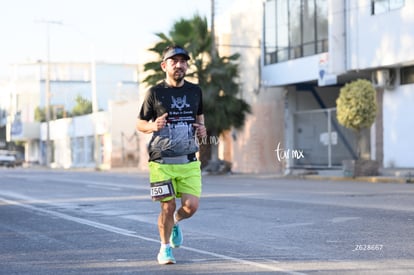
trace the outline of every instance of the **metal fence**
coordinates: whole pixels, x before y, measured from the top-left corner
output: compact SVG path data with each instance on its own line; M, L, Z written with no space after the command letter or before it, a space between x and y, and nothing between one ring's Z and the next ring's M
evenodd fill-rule
M296 167L323 168L333 168L342 166L342 160L347 159L351 159L355 157L356 147L355 135L352 131L340 125L337 120L336 115L336 108L300 111L294 113L294 127L295 131L294 138L294 149L303 151L303 157L294 159L293 165Z

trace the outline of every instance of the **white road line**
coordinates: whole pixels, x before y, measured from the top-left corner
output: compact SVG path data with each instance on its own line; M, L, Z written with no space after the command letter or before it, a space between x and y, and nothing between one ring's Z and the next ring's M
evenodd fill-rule
M93 180L80 180L82 179L65 178L61 179L56 177L52 179L55 182L62 182L78 184L93 185L102 187L103 186L117 188L123 188L141 190L149 190L149 182L148 185L140 184L137 180L137 184L133 185L118 183L105 182L96 180L92 181ZM33 180L41 181L45 179L43 178L38 177L34 178L30 175L10 175L7 177L12 178L29 179L29 177L32 182Z
M101 186L93 184L92 184L85 185L89 188L92 188L105 190L118 191L123 189L119 187Z
M15 205L35 211L43 213L66 220L89 226L99 229L118 234L125 236L132 237L151 242L159 244L159 240L139 235L136 232L113 226L81 218L76 217L66 214L51 210L44 209L39 207L0 197L0 201L1 200L6 203L11 205ZM273 266L251 261L241 259L225 255L194 248L183 246L181 246L180 249L198 253L204 255L206 255L217 258L255 267L267 270L274 271L283 272L284 274L299 275L304 275L305 273L296 272L283 269ZM43 202L41 200L14 193L7 192L7 194L0 192L0 194L17 199L23 199L29 201ZM48 204L45 200L44 204Z
M305 273L298 272L286 270L281 268L260 263L241 259L216 253L198 249L182 246L180 246L180 249L183 249L201 254L210 256L239 263L241 264L253 266L263 269L274 271L283 272L284 274L299 275L305 275Z

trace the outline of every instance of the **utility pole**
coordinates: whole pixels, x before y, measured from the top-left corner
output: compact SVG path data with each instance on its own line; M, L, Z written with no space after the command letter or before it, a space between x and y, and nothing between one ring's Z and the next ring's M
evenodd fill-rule
M217 52L216 46L215 23L215 0L211 0L211 54L211 60L213 64L215 63L218 57ZM211 149L209 165L214 169L212 170L218 170L219 161L218 152L218 148L213 147L212 145Z
M215 34L215 0L211 0L211 34L212 38L211 47L211 57L214 59L217 53L216 49Z
M90 68L91 72L91 87L92 109L92 113L94 121L94 151L95 169L100 171L101 167L101 162L102 156L101 149L101 137L98 135L97 130L97 117L98 119L97 113L99 110L98 102L97 98L96 75L96 68L95 49L93 44L90 45L91 51L91 64Z
M41 20L35 22L41 23L46 25L46 66L45 89L45 105L46 131L46 166L50 168L51 158L51 154L50 129L50 99L51 95L50 88L50 24L62 25L62 22L59 21Z

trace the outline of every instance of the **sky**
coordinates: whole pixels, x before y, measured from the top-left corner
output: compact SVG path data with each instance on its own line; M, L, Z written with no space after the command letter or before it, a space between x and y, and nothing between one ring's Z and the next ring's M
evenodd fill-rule
M161 32L168 33L173 23L183 18L190 19L196 14L207 17L210 25L211 0L178 0L172 1L164 0L24 0L1 0L0 5L0 77L8 74L8 64L26 62L32 62L47 59L47 25L43 22L48 21L58 22L60 24L49 24L50 56L50 61L83 62L89 62L93 58L97 61L124 63L136 63L141 64L149 61L147 49L151 47L157 40L155 33ZM228 11L235 0L216 0L216 23L225 20Z

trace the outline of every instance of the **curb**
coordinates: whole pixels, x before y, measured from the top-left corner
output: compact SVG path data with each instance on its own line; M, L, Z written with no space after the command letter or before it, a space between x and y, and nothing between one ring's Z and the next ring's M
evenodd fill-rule
M383 177L379 176L359 177L351 177L331 176L311 175L304 175L300 176L297 176L304 179L315 180L321 180L342 181L367 182L374 183L389 183L412 184L414 183L414 179L398 177L389 177L385 176Z

